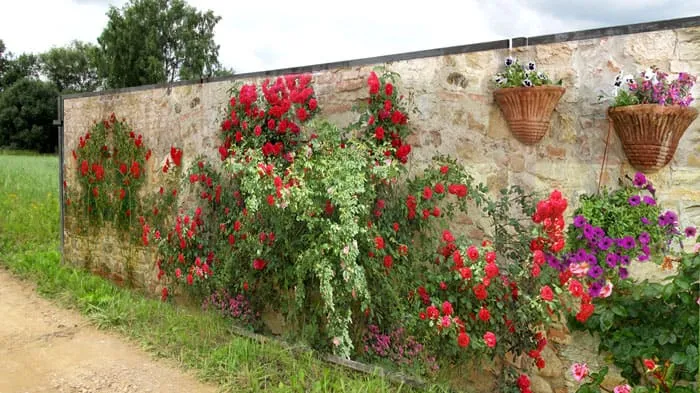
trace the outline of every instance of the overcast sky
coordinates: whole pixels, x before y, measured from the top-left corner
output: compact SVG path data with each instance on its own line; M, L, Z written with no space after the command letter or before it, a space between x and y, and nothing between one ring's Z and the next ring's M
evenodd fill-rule
M201 10L210 9L222 18L216 29L216 41L220 46L220 62L240 73L320 63L487 41L518 36L530 36L617 25L700 15L700 0L444 0L353 0L338 2L331 0L252 0L242 1L220 0L189 0L190 4ZM74 39L94 42L108 21L105 14L110 4L121 7L126 0L0 0L0 38L13 53L45 51L53 46L62 46Z

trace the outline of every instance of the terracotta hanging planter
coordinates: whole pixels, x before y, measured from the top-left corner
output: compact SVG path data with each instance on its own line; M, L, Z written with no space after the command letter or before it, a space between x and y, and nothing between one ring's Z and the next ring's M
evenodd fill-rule
M548 85L544 86L501 88L494 92L495 99L501 109L513 135L521 142L527 145L531 145L540 141L548 131L552 113L566 89L560 86Z
M663 106L656 104L642 104L608 108L608 116L612 121L617 134L622 142L623 149L631 165L637 169L647 173L653 173L664 167L671 161L681 138L686 130L698 115L696 108L676 106Z

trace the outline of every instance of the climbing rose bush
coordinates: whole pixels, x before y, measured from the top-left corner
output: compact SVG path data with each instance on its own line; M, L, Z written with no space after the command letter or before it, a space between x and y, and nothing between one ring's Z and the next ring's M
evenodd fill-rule
M397 74L372 72L367 81L368 97L355 108L359 119L344 130L315 117L320 109L310 75L292 75L234 87L218 132L220 141L214 162L201 155L183 163L183 151L174 147L162 171L169 174L171 165L185 167L180 197L189 204L172 210L170 219L162 226L149 226L146 218L142 224L145 238L155 239L159 247L158 278L163 281L165 299L169 294L167 287L175 284L203 298L222 290L241 295L252 310L282 310L291 331L316 347L343 356L400 359L417 352L426 364L450 362L512 354L528 359L540 369L545 366L541 353L547 344L546 327L570 307L585 322L595 310L589 284L571 279L575 273L561 262L568 251L563 217L569 203L556 189L541 201L513 186L494 196L452 158L439 156L421 172L409 173L410 100L399 93ZM469 239L449 227L458 217L485 218L493 228L491 240ZM524 393L530 390L528 376L503 372L502 381Z
M89 131L79 137L78 146L71 153L76 169L74 175L77 186L69 186L66 181L63 185L67 195L65 201L66 207L85 218L88 224L93 225L111 222L120 229L135 227L132 223L143 213L144 206L140 193L146 177L145 167L152 155L151 150L144 145L143 136L135 133L125 120L118 120L113 112L109 118L95 123Z

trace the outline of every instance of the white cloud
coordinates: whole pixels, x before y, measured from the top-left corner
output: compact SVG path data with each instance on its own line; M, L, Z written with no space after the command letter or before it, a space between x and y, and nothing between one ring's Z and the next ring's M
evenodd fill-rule
M339 3L331 0L308 0L304 1L264 0L235 2L218 0L189 0L190 4L202 10L211 9L222 18L216 28L216 40L220 47L220 61L238 72L245 72L313 64L480 42L516 36L530 36L621 24L680 17L700 14L700 2L688 2L683 8L670 6L677 0L565 0L434 0L430 2L359 0ZM126 0L24 0L20 1L4 1L0 7L0 37L11 52L43 52L51 47L64 45L74 39L95 42L107 21L105 14L110 4L121 6Z

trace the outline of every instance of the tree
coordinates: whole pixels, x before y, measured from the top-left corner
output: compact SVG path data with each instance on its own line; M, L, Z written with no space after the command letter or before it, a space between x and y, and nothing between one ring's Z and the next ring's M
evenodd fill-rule
M33 54L23 54L16 58L9 51L2 61L2 69L0 69L0 92L5 90L22 79L25 78L31 78L36 79L39 77L40 63L39 58Z
M211 76L221 67L218 61L219 46L215 44L213 31L220 18L209 11L203 13L190 6L183 0L131 0L121 9L111 7L107 14L109 19L107 26L99 37L98 68L99 75L104 78L108 87L115 88L170 82Z
M6 66L7 59L5 58L5 54L6 48L4 43L0 38L0 76L2 76Z
M36 150L43 153L50 153L55 152L58 140L56 128L52 124L57 115L57 101L58 91L53 83L23 78L10 86L0 94L0 145L16 149Z
M96 90L100 83L98 78L96 65L97 47L93 44L78 41L74 41L66 47L52 48L47 52L40 55L42 75L44 75L57 86L58 90L64 93L71 92L87 92Z

